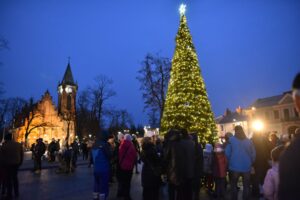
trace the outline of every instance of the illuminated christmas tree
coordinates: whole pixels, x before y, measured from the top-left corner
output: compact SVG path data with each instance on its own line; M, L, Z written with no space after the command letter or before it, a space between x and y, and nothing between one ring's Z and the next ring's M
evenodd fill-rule
M200 69L196 52L188 26L185 14L185 5L180 5L180 24L176 39L176 47L172 63L171 74L161 123L161 131L164 135L170 128L183 128L188 130L188 132L197 132L202 143L211 142L215 139L216 133L216 127L213 115L203 79L200 72Z

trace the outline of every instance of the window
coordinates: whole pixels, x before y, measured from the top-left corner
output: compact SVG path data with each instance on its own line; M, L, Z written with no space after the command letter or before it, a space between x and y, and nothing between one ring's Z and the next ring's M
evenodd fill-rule
M290 116L289 114L289 110L288 109L284 109L284 118L285 120L289 120Z
M278 110L274 110L274 119L279 119L279 111Z

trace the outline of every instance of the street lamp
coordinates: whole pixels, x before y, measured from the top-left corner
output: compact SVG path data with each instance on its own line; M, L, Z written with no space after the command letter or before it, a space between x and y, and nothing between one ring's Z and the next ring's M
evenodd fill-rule
M89 138L91 138L91 136L93 135L89 134Z
M264 129L264 125L262 121L260 120L255 120L252 124L252 129L253 127L254 131L259 132L263 130Z

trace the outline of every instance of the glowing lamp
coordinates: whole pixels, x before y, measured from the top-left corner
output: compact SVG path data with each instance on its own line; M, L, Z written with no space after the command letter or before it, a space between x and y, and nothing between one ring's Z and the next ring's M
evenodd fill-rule
M186 5L185 4L181 4L179 8L179 11L181 16L185 15L186 9Z
M252 127L254 130L255 131L262 131L264 129L264 125L262 121L261 120L257 120L252 123Z

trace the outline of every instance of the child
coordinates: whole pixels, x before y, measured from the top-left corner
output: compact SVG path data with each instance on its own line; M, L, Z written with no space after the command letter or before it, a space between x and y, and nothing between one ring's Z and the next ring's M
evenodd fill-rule
M278 198L277 192L278 192L279 177L279 173L278 169L279 161L280 156L284 149L284 145L280 145L280 146L274 148L271 152L272 164L272 168L268 170L267 174L264 180L263 188L263 192L266 199L269 200L277 200Z
M221 144L217 143L215 146L214 152L213 163L213 173L215 184L215 195L217 199L221 199L224 198L225 192L226 179L227 171L227 159Z
M213 186L212 166L213 154L213 146L210 144L206 144L203 154L203 165L204 179L204 183L207 190L209 194L212 194Z

